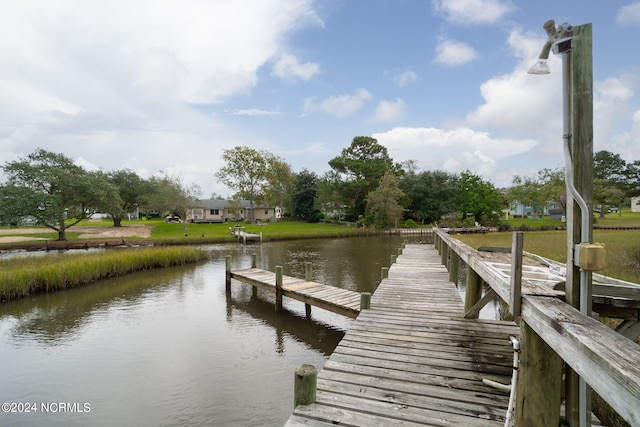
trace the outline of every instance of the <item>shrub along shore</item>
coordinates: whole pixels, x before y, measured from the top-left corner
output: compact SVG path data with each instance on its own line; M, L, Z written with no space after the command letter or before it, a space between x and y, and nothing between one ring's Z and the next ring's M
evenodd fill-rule
M53 254L40 257L23 257L0 260L0 300L4 301L21 298L34 294L85 285L106 278L119 276L137 271L181 265L208 259L209 255L207 251L193 247L178 247L142 248L127 250L112 250L98 253L78 254Z

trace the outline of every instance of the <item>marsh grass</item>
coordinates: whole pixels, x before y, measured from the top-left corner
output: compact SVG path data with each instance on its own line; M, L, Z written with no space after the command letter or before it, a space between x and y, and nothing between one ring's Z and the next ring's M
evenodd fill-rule
M32 294L79 286L97 281L105 278L123 275L136 271L186 264L206 259L210 256L206 251L191 247L163 247L114 250L99 253L81 254L70 254L66 253L39 257L28 257L0 260L0 300L9 300L24 297Z

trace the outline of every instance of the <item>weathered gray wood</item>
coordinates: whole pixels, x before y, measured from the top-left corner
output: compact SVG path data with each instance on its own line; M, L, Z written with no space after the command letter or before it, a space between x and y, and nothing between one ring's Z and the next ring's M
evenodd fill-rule
M369 309L371 304L371 293L367 292L362 292L361 295L360 310Z
M526 324L523 320L521 323L519 373L516 396L516 426L524 426L557 427L559 421L561 397L563 360Z
M386 267L382 267L381 270L381 280L388 278L389 270L390 269Z
M572 50L568 55L568 79L569 103L571 117L570 148L573 171L573 184L587 204L590 211L588 216L589 220L588 236L581 236L581 214L580 209L569 191L567 191L567 261L566 290L566 301L575 308L580 307L580 270L578 266L573 265L573 247L582 241L592 242L593 215L591 215L593 186L593 80L592 57L592 31L591 24L573 26ZM567 418L570 425L577 425L579 421L578 377L569 370L566 376L566 392ZM586 283L582 285L590 289L592 275L588 272ZM588 304L591 305L591 293L587 291L589 297Z
M314 402L316 398L317 370L314 365L304 364L296 367L294 378L294 408L300 405L308 405Z
M231 290L231 257L232 256L229 255L225 256L225 288L227 292Z
M592 318L580 315L577 310L555 299L535 296L523 296L522 317L527 320L527 324L539 335L543 337L550 347L631 425L640 425L640 351L638 345L627 339L621 338L619 334Z
M283 288L282 290L283 282L283 266L276 266L275 283L275 310L278 311L282 310L282 306Z
M306 262L305 265L305 280L309 282L312 280L312 265L310 262Z
M634 342L640 335L640 322L633 320L624 320L616 329L616 331Z
M257 268L257 254L253 253L255 254L251 254L251 268Z
M482 377L506 383L511 375L511 350L507 337L509 333L518 333L512 322L469 320L461 319L463 304L454 284L448 280L448 273L443 267L434 265L441 260L433 248L422 245L406 245L403 252L389 270L389 277L382 281L371 299L371 308L361 312L318 376L317 398L315 404L297 407L288 425L301 425L305 421L360 426L425 425L503 426L509 396L483 384Z
M449 281L453 282L453 283L457 284L458 280L458 276L460 259L458 255L453 251L450 251L449 268Z
M497 295L493 289L489 288L483 297L472 307L464 313L464 318L471 319L478 317L479 313L486 304L493 300L497 298Z
M478 304L482 296L482 281L480 277L471 267L467 267L465 294L464 317L467 318L477 318L480 310L472 311L472 308Z
M521 304L521 292L522 276L523 262L522 258L523 250L523 232L514 232L512 238L512 254L510 286L509 312L515 316L520 316Z

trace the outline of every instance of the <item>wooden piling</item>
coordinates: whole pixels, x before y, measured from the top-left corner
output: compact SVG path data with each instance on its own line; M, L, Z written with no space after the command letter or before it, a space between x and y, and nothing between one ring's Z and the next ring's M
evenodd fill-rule
M362 292L361 295L360 309L362 310L366 309L370 309L371 301L371 293L367 292Z
M557 427L560 414L563 360L552 350L541 337L522 320L520 334L520 354L518 383L516 389L516 426L526 426Z
M389 268L387 267L382 267L381 270L381 280L388 278Z
M390 265L393 265L397 260L397 255L391 255L390 258Z
M523 232L519 231L513 233L512 240L511 272L510 283L510 291L509 312L514 316L520 316L521 312L521 286L523 262Z
M299 405L307 405L315 402L316 398L317 378L317 369L312 365L304 364L296 367L294 378L294 408Z
M464 309L465 313L472 309L476 304L480 301L482 293L482 281L479 275L469 266L467 267L466 284L464 304ZM477 314L472 318L478 318Z
M257 268L257 254L253 253L255 254L251 254L251 268Z
M283 290L282 291L283 279L283 266L276 266L275 273L276 273L275 294L275 310L278 311L282 310Z
M226 257L225 255L225 287L226 291L230 291L231 289L231 255L227 255Z
M448 256L449 251L449 247L443 242L441 242L441 253L440 251L441 259L441 264L445 266L447 266Z
M449 281L456 284L458 283L458 275L460 258L455 251L450 251L449 268Z
M311 281L312 279L312 266L311 262L306 262L305 265L305 281Z
M312 279L312 266L311 262L306 262L305 265L305 281L310 282ZM305 304L305 313L307 318L310 318L311 314L311 305L306 303Z

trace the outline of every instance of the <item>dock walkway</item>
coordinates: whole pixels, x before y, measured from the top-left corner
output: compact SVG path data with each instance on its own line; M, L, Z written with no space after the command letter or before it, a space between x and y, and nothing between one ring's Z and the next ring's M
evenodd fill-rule
M383 279L371 299L371 308L361 312L318 375L316 401L312 405L298 405L285 426L325 426L329 425L374 426L402 425L407 426L493 426L504 425L509 394L484 384L483 378L509 385L512 373L513 353L508 337L520 332L513 322L469 319L462 318L463 304L455 285L449 281L447 269L441 265L439 253L430 245L407 245L389 270L388 278Z
M314 306L353 318L357 317L360 311L361 297L360 293L289 276L283 275L282 290L283 296L303 302L308 305ZM230 278L249 284L276 294L276 273L256 268L230 271Z

